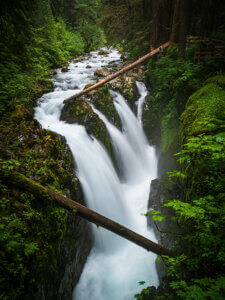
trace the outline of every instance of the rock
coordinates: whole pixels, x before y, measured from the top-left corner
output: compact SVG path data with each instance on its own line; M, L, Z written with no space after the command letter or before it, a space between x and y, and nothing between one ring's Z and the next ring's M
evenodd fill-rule
M51 70L50 71L50 75L53 76L57 74L57 71L53 69Z
M104 69L99 69L94 72L94 75L100 77L105 77L109 75L110 75L110 71L106 68L102 68Z
M102 49L98 52L98 55L104 55L105 56L109 54L108 52Z
M25 282L25 286L21 288L21 280L15 281L12 274L7 287L11 285L15 289L19 289L21 292L19 299L26 299L42 300L51 299L72 299L72 295L74 287L78 281L92 245L92 239L88 223L75 215L61 208L60 209L45 199L41 202L33 195L21 187L18 191L15 187L10 198L12 210L2 212L8 217L12 214L16 216L27 230L24 234L19 228L18 230L19 234L25 243L30 242L30 237L38 246L40 251L34 253L31 260L25 256L21 256L24 268L29 271L26 278L31 278L35 280L29 283ZM84 198L77 178L74 174L74 164L71 152L67 145L64 137L45 129L41 129L37 121L28 122L22 121L5 127L0 137L0 159L14 159L20 163L15 170L36 181L41 184L60 191L79 203L84 204ZM29 202L29 212L32 211L32 222L21 215L22 211L13 209L15 200L22 204L21 207L26 209L26 203L24 199ZM1 150L7 149L8 146L10 152ZM17 233L17 228L15 227L15 233ZM9 185L9 192L11 188Z
M89 65L87 65L86 68L88 69L93 68Z
M61 71L64 72L68 72L69 71L68 66L69 65L64 65L66 66L62 66Z
M156 179L151 182L150 192L148 204L148 209L152 209L157 211L161 211L162 214L170 218L164 218L161 222L157 221L153 221L152 217L149 215L147 221L149 226L153 229L159 244L163 245L169 249L173 247L175 241L175 237L171 234L176 233L181 233L180 229L172 218L174 217L174 211L170 208L164 207L168 200L177 199L183 199L179 188L174 185L167 175L164 175L160 178ZM156 266L160 282L166 273L166 269L165 265L160 262L156 262Z
M139 94L137 89L135 77L132 76L122 75L109 82L109 85L114 89L120 92L125 98L127 100L130 107L134 112L136 110L136 106L135 103L138 99L139 98Z
M82 98L75 98L74 100L67 102L64 106L62 110L60 119L69 123L77 123L85 126L88 133L88 134L93 135L99 140L100 140L108 151L108 152L112 157L112 152L110 140L104 123L103 122L93 110L89 103Z

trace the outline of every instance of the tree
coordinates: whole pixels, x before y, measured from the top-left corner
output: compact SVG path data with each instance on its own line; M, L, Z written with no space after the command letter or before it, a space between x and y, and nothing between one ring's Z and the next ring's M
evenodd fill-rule
M180 14L179 16L180 10L180 1L182 0L175 0L174 3L173 8L172 29L170 38L170 42L173 43L178 43L179 39L179 34L180 18Z
M183 59L185 55L186 43L186 38L188 30L188 25L190 10L190 5L191 1L189 0L180 0L180 21L179 40L179 57Z

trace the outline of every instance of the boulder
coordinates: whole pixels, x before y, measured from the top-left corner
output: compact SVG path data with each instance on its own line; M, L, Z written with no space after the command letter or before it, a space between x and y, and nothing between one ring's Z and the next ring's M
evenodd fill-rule
M105 126L103 122L93 110L90 104L82 98L76 98L72 101L70 101L65 104L62 110L60 119L69 123L77 123L85 126L86 129L89 135L94 135L105 147L108 151L108 152L112 157L112 152L110 140Z
M104 55L105 56L109 54L108 52L102 49L98 52L98 55Z
M62 65L61 71L64 72L68 72L69 71L68 66L69 65L64 65L63 67Z
M105 77L109 75L110 75L110 71L106 68L102 68L104 69L99 69L94 72L94 75L100 77Z

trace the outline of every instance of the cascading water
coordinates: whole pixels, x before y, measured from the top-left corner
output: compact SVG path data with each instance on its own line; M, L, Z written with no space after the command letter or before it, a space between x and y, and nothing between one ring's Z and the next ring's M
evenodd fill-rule
M93 108L105 124L109 133L120 172L118 176L112 163L102 145L94 137L90 138L83 126L72 124L67 124L59 119L64 99L83 89L87 83L93 82L93 74L96 69L103 67L114 61L118 63L120 55L116 50L110 50L109 57L103 57L92 51L89 57L81 62L70 64L68 73L62 73L59 69L54 80L55 91L45 95L40 99L39 104L35 111L35 116L44 128L52 130L66 137L67 142L74 156L77 167L76 173L81 183L88 206L92 209L155 241L153 233L147 229L146 219L141 215L146 211L150 182L156 175L156 158L153 147L149 147L141 125L142 104L147 92L145 86L141 83L137 84L140 94L138 105L138 120L134 115L126 103L125 99L118 93L112 92L115 107L120 117L122 126L122 132L109 122L101 112ZM155 255L120 237L102 228L98 228L93 224L93 231L95 238L94 246L88 258L79 282L74 290L74 300L125 300L132 299L135 293L142 289L138 286L138 281L145 281L147 285L158 285L158 280L154 264Z
M136 84L137 86L141 96L140 97L138 101L137 102L137 118L140 124L142 125L142 111L143 111L142 107L145 99L148 93L148 92L145 85L143 84L145 83L139 82L137 80Z

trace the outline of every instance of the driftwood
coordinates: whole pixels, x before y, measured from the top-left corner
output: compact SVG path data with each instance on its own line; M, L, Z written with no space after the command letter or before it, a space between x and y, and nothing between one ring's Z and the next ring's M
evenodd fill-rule
M161 255L174 256L175 254L174 252L146 238L111 220L76 202L49 189L30 179L20 173L14 171L12 172L0 170L0 178L7 182L9 185L24 189L35 195L39 200L44 201L44 200L57 202L61 206L71 211L81 217L99 226L101 226L117 234L138 245L161 256Z
M170 45L170 42L168 42L164 44L150 52L136 61L131 64L127 66L115 73L106 77L106 78L101 81L82 91L65 99L64 102L65 103L77 97L79 97L97 88L110 81L114 79L120 75L126 72L140 64L144 61L156 54L162 51Z

